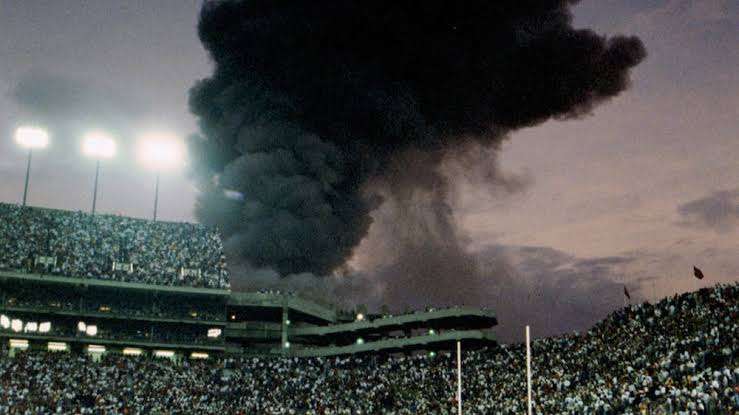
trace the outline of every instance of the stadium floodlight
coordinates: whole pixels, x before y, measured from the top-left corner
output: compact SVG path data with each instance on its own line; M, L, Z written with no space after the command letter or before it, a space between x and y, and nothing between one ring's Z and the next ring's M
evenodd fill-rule
M360 345L364 344L364 339L360 337L361 338L357 338L356 343L356 344Z
M96 159L96 167L92 205L92 214L95 215L100 163L100 159L108 159L114 157L117 149L116 144L112 137L102 132L95 131L87 134L83 137L83 143L82 150L84 154L92 158Z
M218 328L212 328L207 330L207 337L212 338L216 338L220 337L222 333L222 329Z
M68 347L67 343L63 342L49 342L47 345L47 349L50 351L67 351Z
M6 329L10 328L11 324L10 318L7 316L3 314L1 315L0 316L0 327L4 329Z
M27 322L25 326L25 332L30 332L28 333L37 332L38 330L38 323L36 322Z
M46 333L50 332L51 328L51 323L49 322L43 322L39 324L39 329L38 329L40 333Z
M160 174L162 170L169 170L181 166L184 159L184 147L182 142L179 138L172 134L163 132L150 132L141 136L137 145L137 153L142 162L151 168L156 171L156 178L153 219L156 222L157 216L159 187L160 181Z
M193 359L207 359L209 358L209 354L208 353L200 352L192 352L190 356L192 360Z
M434 329L430 329L428 332L429 335L435 335L435 331Z
M36 127L24 126L16 129L15 134L15 140L17 144L24 148L28 148L27 164L22 205L26 206L28 188L31 164L33 149L44 149L48 144L49 140L49 136L46 130Z
M23 322L19 319L13 319L11 322L11 329L16 332L20 332L23 328Z
M429 358L430 357L432 358L436 356L436 352L435 351L431 351L429 354Z
M362 321L366 318L365 317L363 313L358 313L356 316L356 320L358 321Z
M87 325L85 333L89 336L96 336L98 332L98 329L96 325Z
M289 341L285 341L283 344L283 346L285 349L289 349L291 346L290 342Z
M77 324L78 331L83 332L84 332L87 330L87 326L86 326L85 322L81 321Z

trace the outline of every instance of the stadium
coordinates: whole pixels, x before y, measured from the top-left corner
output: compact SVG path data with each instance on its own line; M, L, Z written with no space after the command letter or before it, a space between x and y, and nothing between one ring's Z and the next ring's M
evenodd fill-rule
M11 1L0 13L0 135L0 164L0 415L84 414L387 415L739 415L739 219L737 89L739 3L724 0L554 1L244 0ZM696 279L679 277L692 267Z
M461 379L464 414L507 414L522 413L526 407L526 365L523 344L498 345L488 330L498 323L490 311L461 307L388 315L345 311L286 292L231 292L219 233L202 226L0 204L0 263L2 359L0 365L0 412L12 414L61 413L442 414L456 413L456 368L453 350L458 341L463 346ZM739 285L720 286L619 310L585 333L535 340L532 347L533 405L535 413L610 414L639 413L675 413L726 414L738 394L732 389L739 381Z

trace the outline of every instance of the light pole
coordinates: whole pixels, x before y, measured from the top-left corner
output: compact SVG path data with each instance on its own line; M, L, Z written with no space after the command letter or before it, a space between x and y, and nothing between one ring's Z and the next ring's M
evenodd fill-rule
M144 134L138 141L138 154L141 160L152 169L156 171L156 179L154 200L153 221L157 220L158 205L160 182L160 177L162 170L174 168L182 164L183 156L183 147L181 142L178 138L171 134L158 132Z
M47 132L41 128L31 127L19 127L15 133L15 140L20 146L28 149L27 164L22 205L22 206L26 206L29 181L33 149L43 149L48 145L49 137Z
M83 153L88 156L96 159L96 167L93 192L92 207L91 213L95 215L98 184L101 159L108 159L114 157L116 153L116 142L108 135L101 132L92 132L85 135L83 139Z

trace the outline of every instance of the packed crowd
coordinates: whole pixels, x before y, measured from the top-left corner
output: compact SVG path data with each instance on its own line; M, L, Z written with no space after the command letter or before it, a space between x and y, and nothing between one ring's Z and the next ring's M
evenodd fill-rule
M304 359L233 358L175 363L169 360L109 355L96 364L84 356L31 352L0 358L0 414L82 413L179 414L455 414L456 373L453 355L372 356ZM739 285L724 285L666 299L656 304L634 305L616 312L585 333L536 340L533 344L533 373L534 411L538 414L640 414L723 415L739 412ZM464 352L462 371L464 414L524 414L526 390L524 345L518 344Z
M217 231L195 224L159 222L109 215L92 215L85 213L26 207L0 203L0 270L42 273L71 277L92 278L161 285L194 286L212 288L225 288L229 287L226 263L221 239Z

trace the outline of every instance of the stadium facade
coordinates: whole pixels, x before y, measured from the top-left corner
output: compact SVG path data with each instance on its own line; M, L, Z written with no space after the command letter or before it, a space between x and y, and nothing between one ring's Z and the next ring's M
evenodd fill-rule
M293 293L276 291L240 292L230 290L222 244L216 233L198 225L165 223L106 215L98 215L0 204L0 239L4 247L0 255L0 336L12 350L31 348L85 352L97 355L104 353L145 354L174 358L207 358L215 355L330 356L384 352L388 353L451 350L457 341L464 341L467 348L496 344L488 330L497 324L496 316L485 310L460 307L381 315L344 311L334 306L303 298Z

